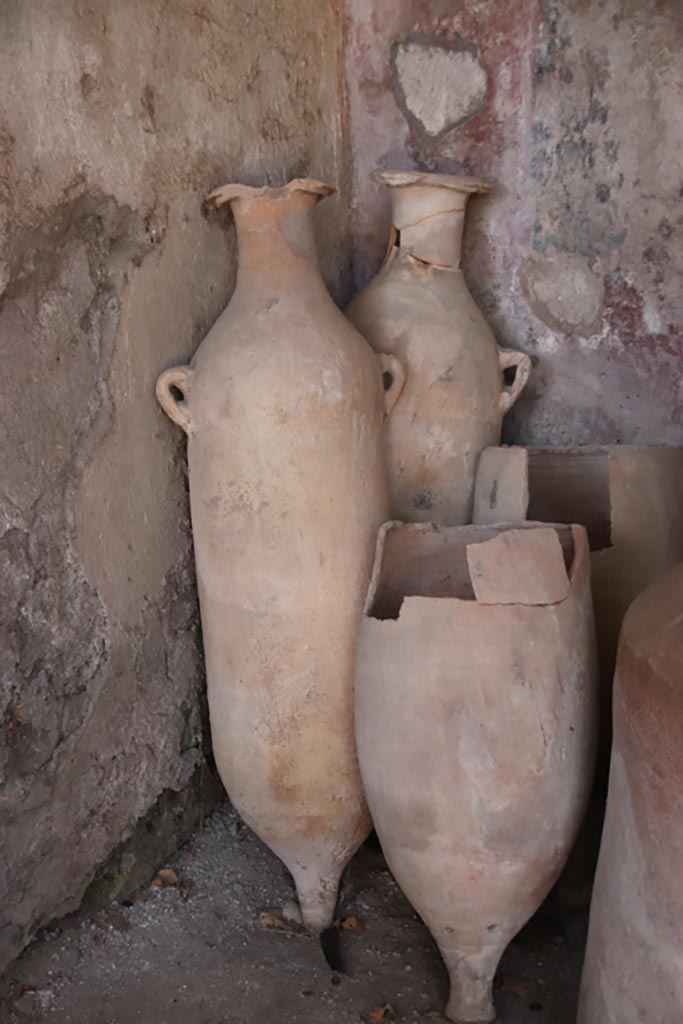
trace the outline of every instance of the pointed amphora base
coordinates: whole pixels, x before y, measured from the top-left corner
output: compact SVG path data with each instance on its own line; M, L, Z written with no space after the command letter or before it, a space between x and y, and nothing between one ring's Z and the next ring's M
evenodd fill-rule
M493 980L503 949L497 947L492 949L487 949L475 954L443 953L450 980L450 995L444 1012L447 1017L456 1024L490 1024L497 1018L493 1000Z
M314 934L319 934L333 924L340 879L340 874L333 878L324 878L314 870L304 870L292 873L294 878L303 924L306 930Z

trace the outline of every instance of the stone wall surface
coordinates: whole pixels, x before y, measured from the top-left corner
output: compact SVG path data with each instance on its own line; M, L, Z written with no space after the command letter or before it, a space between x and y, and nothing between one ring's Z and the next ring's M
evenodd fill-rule
M334 295L345 297L350 233L346 224L340 14L335 5L279 0L149 0L8 0L0 6L0 337L3 373L0 574L2 588L0 714L0 967L46 922L75 908L96 869L164 792L187 792L206 755L202 708L203 672L191 548L183 434L162 415L153 395L158 371L187 359L224 306L234 283L236 246L230 218L208 213L202 203L209 188L230 180L277 184L308 174L342 185L342 197L325 202L320 217L323 268Z
M683 21L680 0L519 0L376 0L348 0L346 58L352 157L356 287L364 285L380 263L389 235L389 196L368 178L375 166L411 168L476 175L496 182L492 194L471 201L463 264L472 291L492 323L500 343L528 351L535 363L532 380L506 423L507 440L528 443L680 443L683 439L683 289Z

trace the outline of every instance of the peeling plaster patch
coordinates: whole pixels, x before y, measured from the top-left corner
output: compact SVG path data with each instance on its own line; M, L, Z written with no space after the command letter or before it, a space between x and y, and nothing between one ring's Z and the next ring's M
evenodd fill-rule
M415 35L393 46L391 57L393 90L398 104L409 119L431 138L436 138L471 119L481 111L487 92L488 83L486 71L478 61L476 49L459 38L447 41L436 37Z
M566 334L590 337L600 332L604 293L603 282L592 272L585 259L577 254L561 253L542 259L536 256L529 256L520 267L519 280L522 291L534 315L541 321L555 330Z
M653 303L649 295L644 296L643 315L643 320L649 332L653 334L658 334L663 333L666 329L666 325L663 321L660 311Z

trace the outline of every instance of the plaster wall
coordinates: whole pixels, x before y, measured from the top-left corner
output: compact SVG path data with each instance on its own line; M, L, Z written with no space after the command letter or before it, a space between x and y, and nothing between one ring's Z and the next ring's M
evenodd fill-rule
M51 0L8 0L0 6L0 339L3 374L0 571L2 593L0 709L0 967L45 923L77 906L96 868L162 794L186 790L205 759L202 662L190 537L183 435L163 416L154 398L155 376L166 366L187 360L228 299L235 279L236 245L230 218L207 213L202 200L210 188L229 180L276 184L308 174L340 184L343 196L326 202L320 212L322 267L335 296L346 294L349 234L346 222L340 17L335 4L263 0L251 5L232 0Z

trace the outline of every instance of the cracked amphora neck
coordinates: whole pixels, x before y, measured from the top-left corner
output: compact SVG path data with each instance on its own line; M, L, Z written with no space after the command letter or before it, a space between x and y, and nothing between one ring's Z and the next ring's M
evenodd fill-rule
M400 251L429 264L454 269L459 269L466 207L471 194L488 192L491 187L489 183L475 179L449 175L390 170L377 172L373 175L374 180L388 185L391 190L393 227L398 236Z

